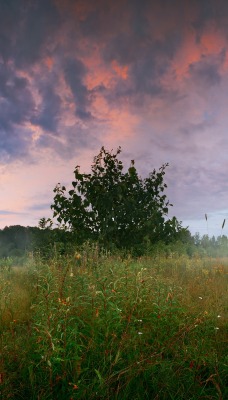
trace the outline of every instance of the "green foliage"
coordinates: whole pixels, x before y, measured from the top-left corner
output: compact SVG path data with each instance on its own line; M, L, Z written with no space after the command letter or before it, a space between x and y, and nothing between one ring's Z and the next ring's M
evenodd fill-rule
M81 173L78 165L74 171L75 179L72 183L72 188L67 194L66 187L58 184L54 190L55 194L54 201L51 207L58 222L65 225L74 232L78 243L82 243L88 239L98 241L107 248L123 248L134 249L138 254L143 252L143 244L147 242L153 243L163 240L167 242L171 241L182 228L176 218L167 221L168 208L170 204L164 192L167 186L164 182L165 169L168 164L162 165L159 171L153 170L147 178L143 179L139 176L133 159L127 172L123 173L123 164L118 158L121 151L120 146L115 153L109 152L103 147L95 158L89 174Z
M228 255L228 237L224 235L216 237L215 239L215 236L210 237L207 235L203 235L201 238L199 234L200 233L196 233L192 239L193 239L194 243L195 251L202 255L207 255L213 257L227 257Z
M2 230L0 230L0 258L6 258L8 257L19 258L23 257L26 253L31 250L32 235L32 231L28 227L24 227L19 225L12 226L7 226Z
M227 264L219 260L182 257L145 257L140 259L113 257L104 252L99 257L96 247L87 244L73 257L56 257L44 264L39 257L27 268L0 270L0 376L1 380L0 395L1 399L78 399L143 400L147 399L170 400L227 399L227 313L226 282Z
M24 227L19 225L6 227L0 231L0 269L8 264L21 266L26 264L26 258L29 253L38 253L45 259L51 258L57 254L64 255L73 253L76 245L75 233L60 227L53 228L52 222L44 218L40 220L39 227ZM180 227L171 240L165 242L164 239L151 243L146 235L141 243L135 244L134 248L124 247L121 250L122 258L129 254L136 256L143 254L149 256L160 254L168 257L170 254L181 255L187 255L192 257L196 254L203 256L207 255L213 257L228 257L228 239L225 235L214 238L204 234L201 238L199 234L191 236L190 232L186 229ZM87 240L82 243L82 249L93 244L99 254L103 251L104 246L95 241ZM109 249L114 255L117 251L120 255L120 249L116 249L110 245Z
M40 229L51 229L53 224L53 221L49 218L47 219L43 217L44 218L41 218L38 225Z
M58 252L62 254L69 252L71 247L73 238L71 233L59 228L52 228L52 221L49 219L42 218L39 223L39 227L26 227L18 225L7 227L0 231L0 258L3 264L7 261L8 258L12 258L14 266L23 264L28 253L34 252L35 253L39 252L44 258L52 257L54 253Z

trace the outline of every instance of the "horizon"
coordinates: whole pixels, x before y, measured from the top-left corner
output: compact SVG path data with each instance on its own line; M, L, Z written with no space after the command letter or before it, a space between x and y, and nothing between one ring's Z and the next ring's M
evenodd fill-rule
M182 228L184 228L188 229L191 234L192 237L194 237L198 234L200 238L203 238L203 236L207 236L211 239L212 237L216 237L214 238L217 239L224 236L228 238L228 235L224 233L224 227L226 223L226 219L224 220L223 221L224 225L222 223L221 227L221 231L219 235L210 234L208 226L207 225L206 232L202 233L198 232L200 231L192 232L188 227L184 227L182 223ZM25 228L39 228L39 220L36 225L25 225L17 224L5 225L4 227L0 227L0 231L5 230L3 229L13 227L15 226L19 226ZM54 220L50 217L53 223L53 224L50 229L54 229L59 228L59 224ZM39 218L42 219L42 218L43 217ZM225 220L225 224L224 222Z

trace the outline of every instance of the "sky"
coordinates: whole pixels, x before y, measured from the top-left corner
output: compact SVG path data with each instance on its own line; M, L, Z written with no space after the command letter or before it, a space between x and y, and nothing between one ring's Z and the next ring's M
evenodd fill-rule
M172 207L168 216L176 216L193 234L228 235L228 222L221 231L223 220L228 217L228 107L228 2L224 0L109 0L0 0L0 229L10 225L37 226L41 217L52 217L53 190L59 181L69 188L74 177L73 172L76 165L81 165L81 172L89 172L94 156L98 154L101 147L115 151L119 145L122 149L120 157L127 169L130 165L130 160L134 159L136 168L142 177L146 177L154 168L158 169L163 163L169 163L165 176L168 187L166 193Z

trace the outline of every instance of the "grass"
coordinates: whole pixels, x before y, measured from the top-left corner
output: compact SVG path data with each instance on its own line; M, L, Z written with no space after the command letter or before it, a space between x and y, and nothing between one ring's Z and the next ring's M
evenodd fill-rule
M0 276L0 399L58 400L89 399L151 400L228 399L227 314L227 285L228 259L206 259L181 257L167 258L162 257L134 259L122 259L105 255L98 256L96 250L91 249L71 257L55 257L47 263L38 260L30 260L28 266L23 268L1 268Z

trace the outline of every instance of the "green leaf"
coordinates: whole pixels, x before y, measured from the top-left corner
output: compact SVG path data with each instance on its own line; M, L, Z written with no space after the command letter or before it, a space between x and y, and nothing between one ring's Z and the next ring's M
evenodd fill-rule
M101 384L103 383L103 379L99 371L100 370L95 369L96 375L97 375L99 380Z
M145 180L138 176L134 160L132 160L127 173L123 173L123 163L118 159L122 149L119 147L116 152L108 151L103 146L91 165L91 174L79 173L79 165L74 171L75 179L72 183L72 188L68 193L68 198L65 194L66 188L58 184L54 190L55 196L51 207L54 216L60 224L63 221L71 227L72 231L76 233L77 243L82 243L86 240L92 240L97 241L106 248L116 247L131 250L140 247L145 237L152 243L158 242L161 238L167 240L176 234L176 230L182 230L180 225L165 222L165 218L168 214L170 204L164 192L167 186L164 182L165 169L169 164L162 165L158 171L154 169Z

